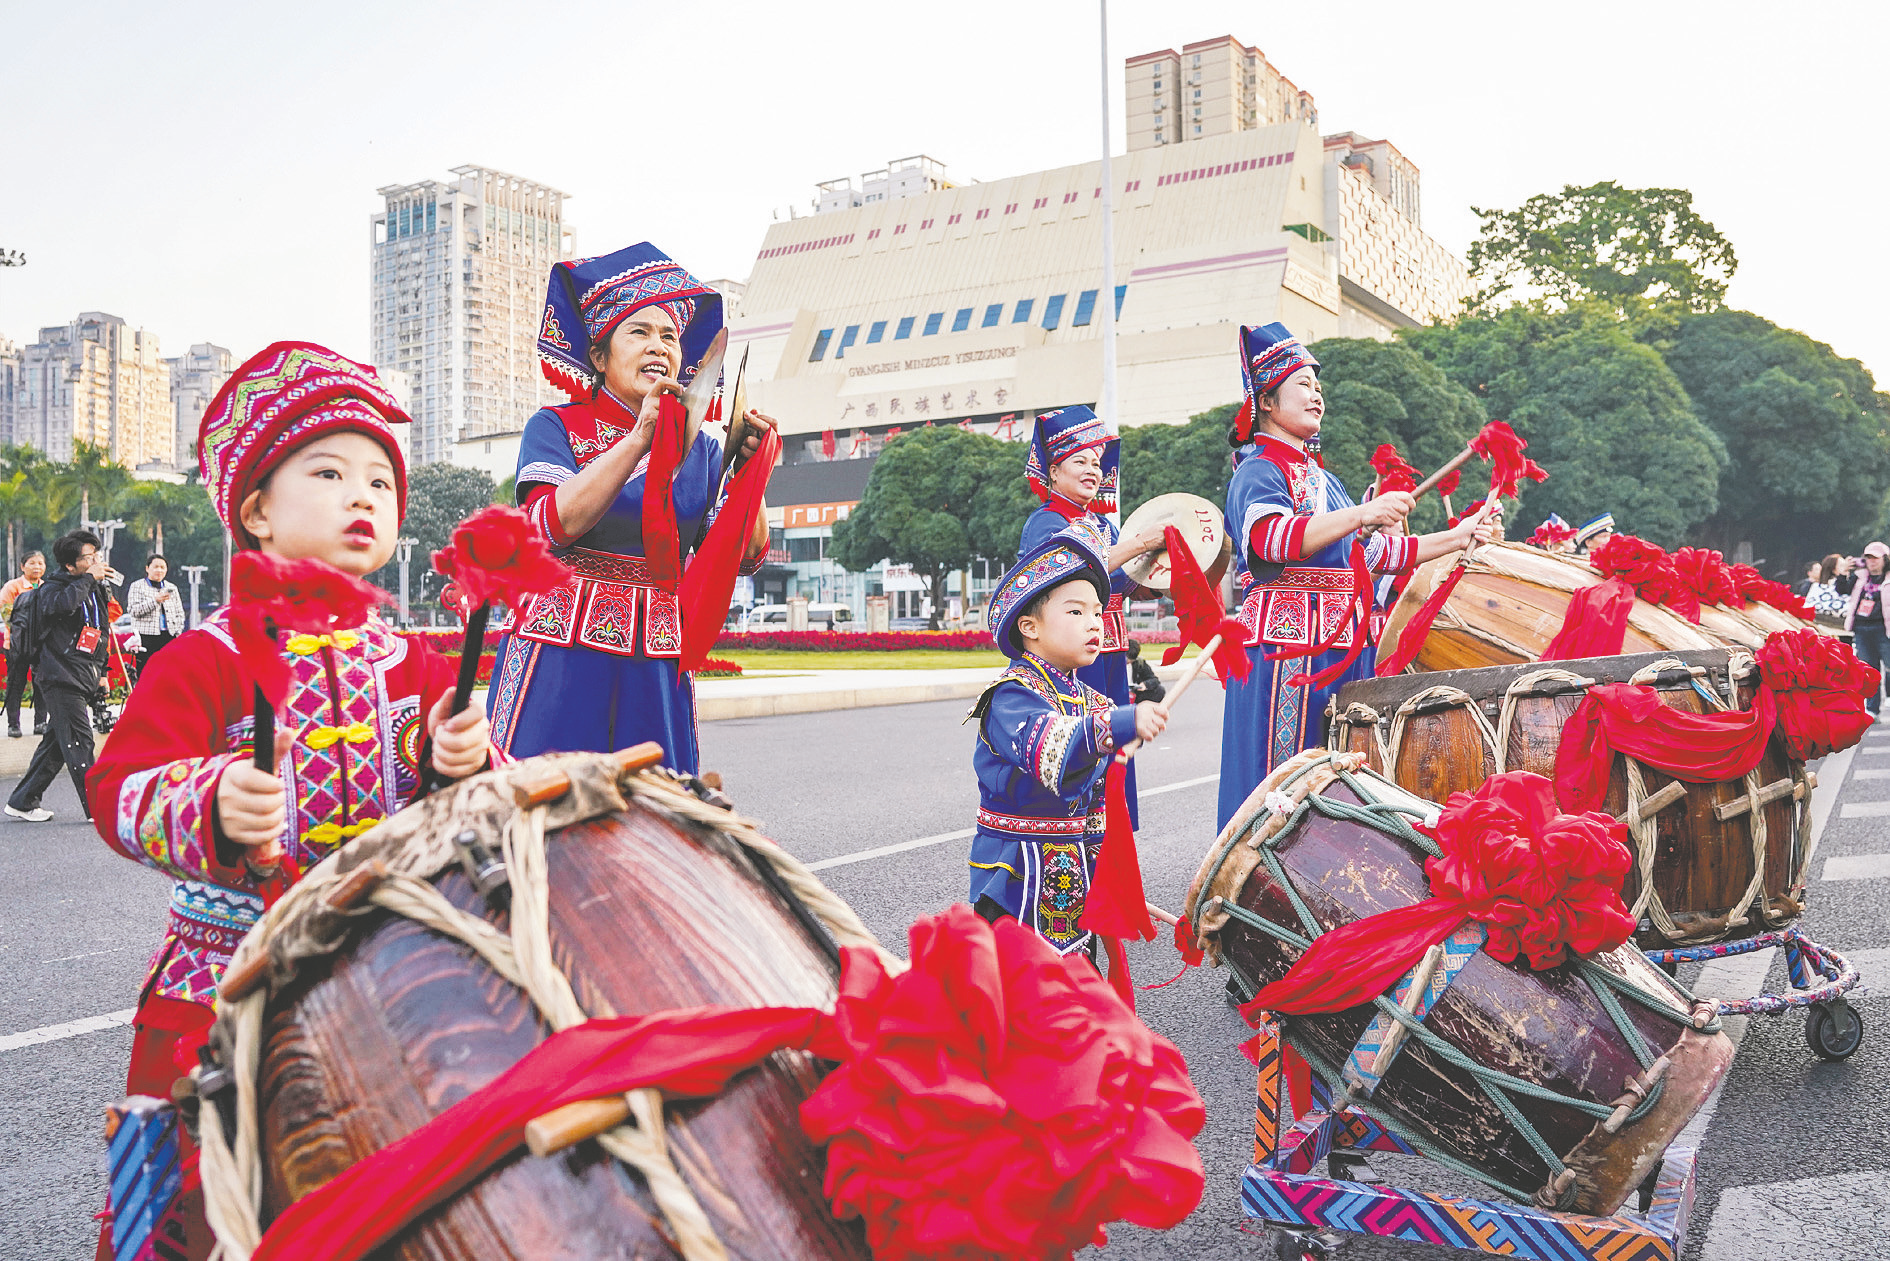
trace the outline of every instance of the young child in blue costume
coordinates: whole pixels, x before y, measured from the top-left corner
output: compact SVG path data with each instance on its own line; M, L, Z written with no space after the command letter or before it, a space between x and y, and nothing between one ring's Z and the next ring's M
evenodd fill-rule
M1009 915L1029 927L1061 954L1088 948L1093 936L1079 925L1105 830L1105 775L1111 757L1132 740L1150 741L1164 729L1168 710L1159 703L1120 704L1078 679L1078 671L1095 661L1104 640L1103 610L1110 586L1104 553L1108 538L1092 518L1074 521L1030 550L999 584L990 601L988 623L999 647L1013 662L980 697L971 713L981 724L972 762L980 787L980 808L970 853L970 901L988 920Z

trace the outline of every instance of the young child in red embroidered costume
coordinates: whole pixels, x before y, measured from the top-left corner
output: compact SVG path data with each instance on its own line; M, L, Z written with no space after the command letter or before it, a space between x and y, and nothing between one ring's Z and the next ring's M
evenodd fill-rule
M277 716L277 774L257 770L252 761L253 687L230 636L225 608L154 657L88 780L88 798L100 833L111 847L174 878L170 922L140 997L128 1090L161 1097L187 1068L212 1021L217 984L234 948L264 909L264 882L298 878L336 848L410 802L419 783L418 752L431 732L433 767L451 779L481 771L492 757L484 711L476 704L449 718L455 669L419 639L402 636L378 618L335 634L283 636L281 647L293 680ZM206 410L200 430L200 459L214 504L237 546L291 559L314 558L359 578L386 564L394 550L406 497L406 471L392 425L410 420L371 370L314 344L280 341L239 367ZM199 1216L192 1228L191 1256L207 1255L210 1241Z

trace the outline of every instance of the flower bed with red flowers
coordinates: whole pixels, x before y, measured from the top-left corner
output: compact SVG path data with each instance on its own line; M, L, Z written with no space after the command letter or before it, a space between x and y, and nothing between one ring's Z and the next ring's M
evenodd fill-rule
M855 652L892 651L915 649L989 652L993 646L990 636L982 630L947 632L911 631L867 632L799 631L767 632L724 632L713 646L719 651Z

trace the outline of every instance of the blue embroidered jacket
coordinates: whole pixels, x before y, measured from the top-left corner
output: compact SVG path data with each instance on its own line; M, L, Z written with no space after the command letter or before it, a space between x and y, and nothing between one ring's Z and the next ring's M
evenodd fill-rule
M970 854L970 901L988 895L1063 953L1086 946L1090 934L1077 927L1105 827L1103 800L1106 768L1116 749L1134 738L1134 706L1122 705L1028 652L1016 661L980 697L971 713L981 722L973 762L980 788L980 808Z

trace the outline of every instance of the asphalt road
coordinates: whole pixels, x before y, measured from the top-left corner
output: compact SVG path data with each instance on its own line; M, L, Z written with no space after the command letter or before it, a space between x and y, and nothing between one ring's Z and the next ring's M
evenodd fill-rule
M70 784L62 782L46 798L59 817L44 826L0 821L0 881L11 901L0 923L0 1072L7 1104L0 1116L0 1259L89 1257L103 1191L99 1111L120 1089L131 1037L122 1024L92 1031L50 1028L130 1009L164 917L166 881L110 853L78 816ZM970 827L976 805L962 701L704 724L703 765L722 771L737 805L808 862L897 950L914 919L964 896L966 841L953 837L855 861L862 852L950 835ZM1806 1051L1800 1015L1752 1020L1727 1085L1703 1128L1699 1193L1685 1257L1703 1261L1890 1256L1890 1022L1879 999L1857 1004L1868 1025L1862 1050L1843 1064L1820 1063ZM1103 1256L1146 1258L1273 1255L1238 1207L1237 1183L1251 1156L1252 1071L1236 1049L1246 1029L1221 994L1222 973L1193 970L1174 985L1142 995L1140 1014L1182 1049L1210 1116L1199 1143L1209 1177L1202 1206L1177 1229L1161 1234L1121 1226ZM1840 755L1824 768L1833 802L1816 864L1806 930L1841 950L1866 951L1866 975L1890 966L1890 860L1890 727L1853 758ZM1152 901L1174 908L1212 838L1219 735L1218 705L1209 693L1186 703L1173 731L1139 760L1144 797L1140 846ZM1354 1238L1341 1256L1419 1259L1452 1255L1427 1246ZM1131 964L1140 980L1171 975L1177 965L1170 946L1131 946ZM1411 1162L1378 1167L1383 1178L1479 1194ZM1739 968L1721 965L1720 980L1750 984ZM1783 984L1783 961L1773 961L1770 983Z

